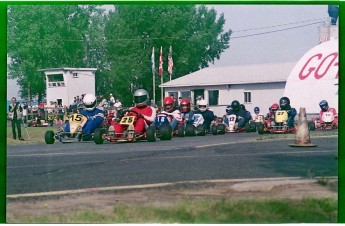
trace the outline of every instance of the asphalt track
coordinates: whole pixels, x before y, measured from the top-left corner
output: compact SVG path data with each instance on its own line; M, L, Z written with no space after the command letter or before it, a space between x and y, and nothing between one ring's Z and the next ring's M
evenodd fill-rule
M308 178L320 176L325 177L338 175L338 163L336 158L338 151L338 136L318 136L318 132L313 132L310 137L317 147L309 148L293 148L288 145L294 143L294 139L268 139L274 135L259 135L255 133L228 134L215 136L174 138L170 141L145 142L127 143L105 143L101 145L97 145L92 142L87 142L64 144L58 142L52 145L41 144L17 146L7 146L7 197L28 194L41 194L49 192L74 191L81 189L101 189L119 187L148 186L156 184L196 181L267 178L296 177Z

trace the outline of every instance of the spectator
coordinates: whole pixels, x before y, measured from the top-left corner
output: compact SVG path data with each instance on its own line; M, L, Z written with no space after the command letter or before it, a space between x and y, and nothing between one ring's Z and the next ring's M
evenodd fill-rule
M116 107L118 109L122 109L122 104L119 99L116 99L115 102L114 107Z
M28 110L28 106L27 102L23 102L23 115L24 123L27 123L28 112L29 108Z
M114 98L112 93L110 93L109 106L112 106L110 107L114 106L115 102L115 98Z
M17 139L16 128L17 126L18 136L19 140L25 140L22 138L21 131L21 124L22 114L23 108L21 107L19 102L16 102L16 98L14 97L13 96L11 105L9 107L9 112L10 110L9 117L11 120L12 131L13 139Z
M151 107L156 108L157 108L157 106L153 99L152 98L150 105Z

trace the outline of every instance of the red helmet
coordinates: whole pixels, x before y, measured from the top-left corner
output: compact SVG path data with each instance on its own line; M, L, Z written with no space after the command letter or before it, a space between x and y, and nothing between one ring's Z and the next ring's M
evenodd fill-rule
M189 99L185 98L181 100L180 105L180 111L183 113L189 112L191 108L191 104Z
M271 106L271 110L274 111L278 110L279 109L279 105L276 103L275 103Z
M172 112L174 108L174 100L173 98L169 96L170 97L165 97L163 101L164 110L168 112Z

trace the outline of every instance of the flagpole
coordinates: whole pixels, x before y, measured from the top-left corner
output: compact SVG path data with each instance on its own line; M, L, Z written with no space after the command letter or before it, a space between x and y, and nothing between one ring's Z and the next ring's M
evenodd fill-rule
M161 104L163 108L163 87L161 86ZM161 76L161 85L163 84L163 73Z
M155 90L155 71L154 56L154 46L152 49L152 54L151 58L152 62L152 67L153 83L153 97L154 103L156 103Z

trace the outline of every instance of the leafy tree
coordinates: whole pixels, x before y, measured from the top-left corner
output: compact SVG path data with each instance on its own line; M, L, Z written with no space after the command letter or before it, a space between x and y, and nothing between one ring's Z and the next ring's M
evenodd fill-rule
M8 55L11 60L9 67L9 77L18 81L22 98L28 97L28 93L30 89L30 97L38 95L40 100L45 94L45 81L44 74L37 70L45 68L72 67L94 67L103 68L100 55L105 55L102 53L103 33L104 26L102 10L98 9L94 6L90 5L86 6L70 5L14 5L8 7Z
M173 52L174 68L172 78L176 78L209 66L209 63L214 63L214 59L219 59L222 52L229 47L229 42L231 31L223 32L223 26L225 22L224 16L222 13L217 20L217 12L213 9L208 10L205 6L185 5L117 5L114 12L110 13L105 29L105 36L107 44L107 56L110 63L110 71L106 77L107 83L107 87L111 87L116 96L119 96L125 104L130 104L132 100L132 96L133 88L145 88L152 94L152 84L151 57L152 47L155 47L155 64L158 68L159 50L162 45L163 51L164 63L163 67L164 71L163 77L165 83L168 77L167 68L167 58L170 45L172 46ZM155 76L157 88L160 83L158 76ZM160 92L157 91L157 100L160 100ZM106 88L105 84L99 84L102 88Z

